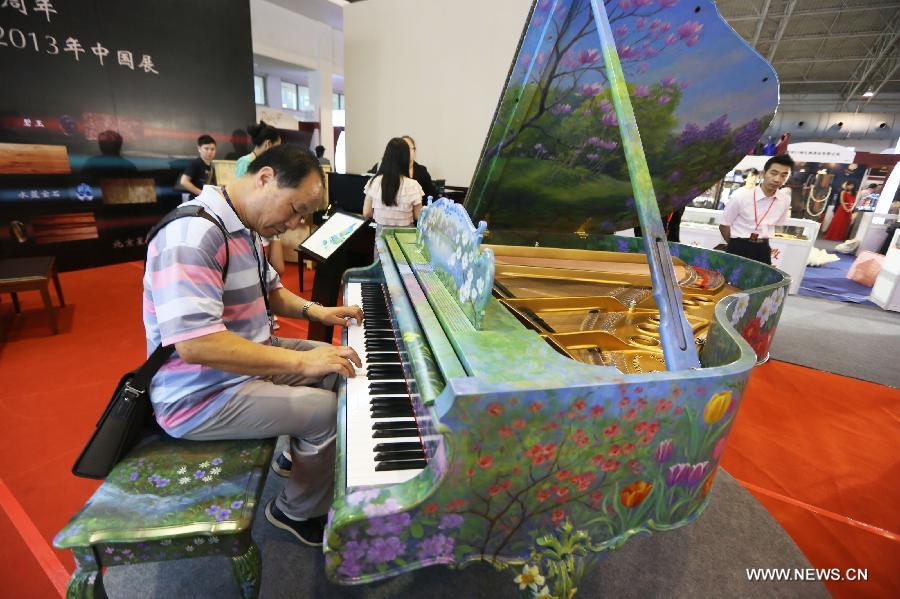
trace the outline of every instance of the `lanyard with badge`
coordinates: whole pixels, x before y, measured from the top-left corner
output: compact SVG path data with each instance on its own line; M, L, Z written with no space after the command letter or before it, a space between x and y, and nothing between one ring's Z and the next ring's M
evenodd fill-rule
M750 241L757 241L759 237L758 231L760 224L763 224L767 215L773 206L776 199L774 195L772 196L772 200L769 206L763 215L761 219L758 218L757 213L756 192L756 188L754 188L753 195L753 202L755 226L753 231L750 235Z
M253 231L250 231L251 241L251 245L257 265L257 273L259 277L260 287L266 310L266 315L269 325L269 330L270 336L274 343L274 322L273 313L270 306L268 295L266 282L268 277L268 271L269 263L265 258L261 259L257 246L256 237ZM228 194L224 185L219 188L228 204L237 216L237 212Z

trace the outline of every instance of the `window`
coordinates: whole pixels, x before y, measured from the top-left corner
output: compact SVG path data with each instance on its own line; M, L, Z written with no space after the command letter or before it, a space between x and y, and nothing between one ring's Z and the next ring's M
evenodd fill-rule
M344 95L341 93L333 93L332 96L333 100L332 105L333 110L344 110L345 106L344 105Z
M311 108L311 104L309 88L304 86L298 86L298 110L308 110Z
M298 110L298 85L291 83L282 81L281 84L282 108L292 110Z
M264 76L254 75L254 89L255 103L258 105L266 105L265 80Z

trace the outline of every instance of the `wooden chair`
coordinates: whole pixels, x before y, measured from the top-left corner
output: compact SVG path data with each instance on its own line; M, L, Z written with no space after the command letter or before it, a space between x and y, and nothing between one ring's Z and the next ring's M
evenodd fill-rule
M49 317L53 333L57 335L58 331L56 315L51 300L49 289L49 283L52 278L61 306L65 306L63 295L57 271L55 265L55 258L51 256L42 256L38 257L0 259L0 293L11 293L15 312L19 313L21 309L17 294L20 292L38 290L41 294L45 309Z
M147 438L121 461L85 505L54 538L53 546L72 550L77 565L68 583L67 597L71 599L107 597L102 582L102 568L111 566L217 555L228 557L232 575L238 584L242 598L255 598L259 591L261 560L259 551L251 536L251 529L274 449L276 439L202 442L178 440L159 434Z

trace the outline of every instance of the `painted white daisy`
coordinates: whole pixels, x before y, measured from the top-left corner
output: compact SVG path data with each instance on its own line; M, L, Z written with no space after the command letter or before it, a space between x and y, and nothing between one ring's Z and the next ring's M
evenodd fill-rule
M183 485L187 484L191 482L191 478L189 477L180 477L178 483L179 481L179 484Z

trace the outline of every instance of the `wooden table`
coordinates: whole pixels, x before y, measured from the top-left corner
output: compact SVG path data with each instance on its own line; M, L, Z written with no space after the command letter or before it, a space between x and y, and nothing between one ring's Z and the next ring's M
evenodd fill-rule
M0 260L0 293L11 293L16 314L22 311L17 296L18 292L36 290L40 292L50 321L53 333L57 335L58 331L56 316L51 300L49 290L49 283L52 278L61 306L65 305L58 274L55 267L55 257L36 257L4 259Z

